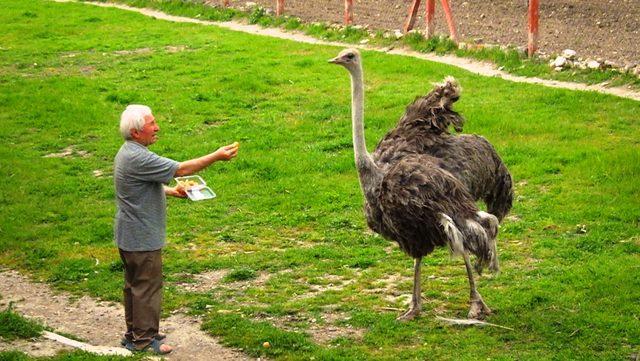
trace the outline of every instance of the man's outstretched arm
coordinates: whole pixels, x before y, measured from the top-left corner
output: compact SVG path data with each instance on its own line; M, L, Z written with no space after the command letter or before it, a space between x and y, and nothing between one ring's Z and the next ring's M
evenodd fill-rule
M183 176L192 175L218 161L227 161L237 156L239 145L237 142L230 145L223 146L214 152L206 155L179 163L179 167L175 174L177 176Z

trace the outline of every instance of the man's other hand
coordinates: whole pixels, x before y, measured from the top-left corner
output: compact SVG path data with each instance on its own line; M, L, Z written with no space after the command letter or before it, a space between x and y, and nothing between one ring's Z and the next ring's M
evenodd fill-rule
M185 188L181 185L179 184L174 187L169 187L165 186L164 188L165 190L165 194L170 196L182 198L186 198L187 196Z

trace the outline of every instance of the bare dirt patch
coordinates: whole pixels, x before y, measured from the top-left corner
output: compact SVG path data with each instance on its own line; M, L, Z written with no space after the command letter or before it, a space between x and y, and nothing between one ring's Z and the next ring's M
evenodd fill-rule
M189 50L189 47L186 45L177 45L175 46L165 46L165 51L168 53L176 53L185 51Z
M67 294L55 292L46 285L34 282L14 271L0 271L0 309L6 309L11 302L15 311L31 319L35 319L59 332L73 335L93 345L113 346L118 347L124 327L124 310L120 305L108 302L101 302L86 296L75 298ZM165 358L169 360L201 361L218 360L250 360L250 358L238 351L221 346L215 339L200 330L200 319L177 313L161 321L161 330L167 334L167 342L175 347L175 351ZM59 344L39 339L32 342L22 341L0 346L0 350L16 349L34 355L51 355L62 349Z
M338 324L342 321L348 321L349 318L345 313L329 311L321 315L320 319L310 317L303 315L287 315L278 317L267 315L259 315L260 320L268 322L277 327L286 330L298 332L303 332L309 335L314 342L325 345L339 338L347 338L355 340L361 340L366 330L348 325Z
M640 36L640 0L622 0L613 2L600 0L551 0L540 2L540 31L539 46L541 51L547 53L559 53L568 48L577 51L579 57L600 58L613 61L620 65L640 62L640 48L637 43ZM488 1L478 0L450 1L459 37L486 43L506 45L526 46L528 37L527 32L527 0L498 0ZM381 29L388 30L401 29L408 14L410 0L356 0L354 4L354 24L367 26L371 29ZM343 23L343 2L334 0L286 0L285 14L297 16L306 21L324 21ZM448 35L448 30L441 5L436 1L436 31ZM425 4L423 0L416 23L416 29L424 28L424 17ZM276 4L274 0L252 0L265 8L273 9ZM233 7L246 7L247 0L230 0Z
M126 50L122 50L114 51L114 54L119 55L145 55L153 53L153 49L149 48L138 48L140 49Z
M208 292L220 287L238 290L243 290L249 287L261 286L264 285L271 276L271 274L267 272L260 272L256 278L250 280L225 283L223 285L223 278L230 272L227 270L215 270L197 274L186 274L181 277L182 281L173 283L174 285L187 291L192 292Z
M56 153L50 153L43 156L45 158L58 158L75 157L79 157L86 158L92 156L89 152L82 150L78 150L75 145L70 145Z

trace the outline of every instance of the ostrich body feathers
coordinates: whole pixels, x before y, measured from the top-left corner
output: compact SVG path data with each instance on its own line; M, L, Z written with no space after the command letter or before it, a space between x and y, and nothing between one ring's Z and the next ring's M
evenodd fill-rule
M462 183L437 164L441 161L433 157L419 154L410 154L390 166L385 173L378 189L370 194L373 199L366 199L365 209L368 225L374 230L386 238L396 241L404 252L414 258L426 256L439 246L449 246L454 253L460 254L466 249L478 257L482 264L490 264L495 258L492 242L497 232L497 220L492 222L482 218L472 198Z
M462 131L465 119L452 109L453 103L458 100L461 90L457 82L452 78L447 78L444 83L437 86L426 96L420 97L407 107L406 111L395 128L386 134L378 144L373 154L374 161L381 167L385 168L412 153L431 155L439 160L436 165L446 170L463 183L474 200L482 200L486 203L488 211L502 221L511 208L513 197L512 179L509 172L492 145L483 137L475 135L451 135L448 129L452 124L457 131Z

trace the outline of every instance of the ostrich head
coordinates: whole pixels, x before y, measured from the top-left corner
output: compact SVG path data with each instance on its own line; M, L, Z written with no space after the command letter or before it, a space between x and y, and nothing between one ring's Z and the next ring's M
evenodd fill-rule
M355 70L361 66L361 57L359 51L355 49L345 49L338 54L335 58L329 60L329 64L330 63L341 65L351 72Z

